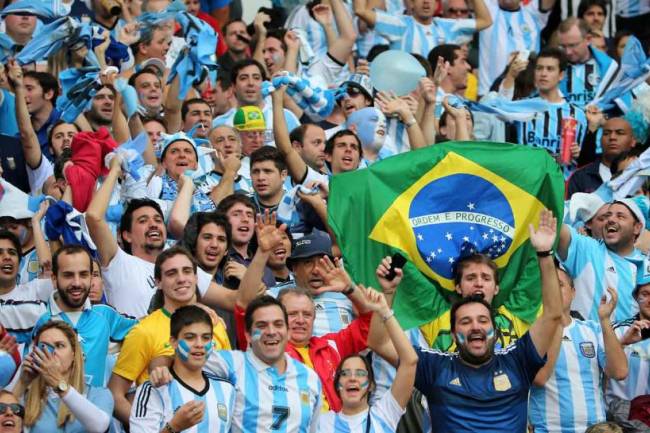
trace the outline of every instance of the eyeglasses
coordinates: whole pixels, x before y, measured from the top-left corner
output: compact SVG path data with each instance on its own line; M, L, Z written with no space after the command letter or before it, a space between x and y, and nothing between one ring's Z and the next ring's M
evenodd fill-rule
M23 406L17 403L13 403L9 404L5 403L0 403L0 414L2 414L3 415L7 413L8 409L11 409L12 413L21 418L24 418L24 414L25 414Z
M351 377L353 376L359 378L364 378L368 376L368 372L366 370L360 369L342 369L341 372L340 376L343 377Z

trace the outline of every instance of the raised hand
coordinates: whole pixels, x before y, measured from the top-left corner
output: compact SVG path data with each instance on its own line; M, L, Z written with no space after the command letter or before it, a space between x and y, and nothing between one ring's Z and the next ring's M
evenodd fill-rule
M433 84L437 87L439 87L442 81L448 76L451 65L448 61L445 61L443 57L439 56L436 64L433 76Z
M285 33L284 40L285 44L287 45L287 49L293 49L298 50L300 47L300 40L295 32L291 30L289 30Z
M608 319L611 315L615 309L618 299L618 295L616 289L608 287L607 291L610 295L610 299L607 303L606 296L602 296L598 310L599 319L602 321Z
M33 364L32 364L35 371L40 374L48 386L55 387L64 379L61 362L55 353L51 353L47 350L43 350L35 344L32 354Z
M644 329L650 329L650 320L641 319L643 320L634 321L632 325L628 329L620 340L622 345L628 345L636 343L642 340L642 333Z
M323 286L313 292L314 294L318 294L326 292L342 292L350 288L353 284L349 274L343 269L342 264L339 259L335 259L335 263L332 262L328 256L323 256L319 261L316 267L316 272L323 280Z
M370 70L368 61L365 59L359 59L357 63L355 73L366 75L370 76Z
M399 98L393 93L384 92L382 91L377 94L375 98L375 102L382 112L388 117L392 117L399 116L403 120L407 118L412 114L407 103L404 99Z
M331 7L328 5L323 4L319 4L314 6L312 10L313 15L316 21L323 26L327 26L332 25L334 19Z
M426 77L421 78L418 84L418 91L423 98L427 104L432 104L436 102L436 96L437 90L432 80Z
M23 71L20 65L13 59L8 61L6 68L6 74L9 81L13 88L23 88Z
M271 21L271 17L267 14L263 12L258 12L254 19L253 25L257 34L261 34L265 35L267 31L265 24L269 23Z
M17 347L16 339L11 335L7 333L0 340L0 351L7 353L11 353L15 350L16 350L18 346ZM1 325L0 328L1 330Z
M552 249L556 237L557 221L551 210L545 209L540 212L540 220L538 229L536 231L531 223L529 226L530 241L536 251L540 252L544 251L548 251Z
M384 316L389 313L390 309L383 293L378 292L371 287L366 288L362 285L358 285L357 288L363 293L366 309Z
M264 254L269 253L281 244L283 240L282 234L286 229L286 225L282 224L280 227L276 227L277 216L275 212L270 213L267 209L264 214L257 214L256 231L258 247Z
M395 278L392 280L388 280L386 277L389 273L392 261L391 256L385 256L379 264L376 270L376 275L383 293L386 295L393 295L395 292L403 277L403 270L399 268L395 268Z

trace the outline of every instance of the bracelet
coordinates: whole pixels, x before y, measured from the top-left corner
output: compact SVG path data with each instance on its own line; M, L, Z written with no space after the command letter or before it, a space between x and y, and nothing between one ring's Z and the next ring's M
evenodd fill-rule
M554 255L554 253L553 249L549 249L551 250L543 251L537 251L536 253L538 257L546 257Z
M347 296L351 295L354 291L355 290L355 286L353 285L352 284L349 288L341 292L343 295Z
M382 319L384 323L386 322L391 318L395 316L395 314L394 310L391 309L388 314L387 314L383 316L382 315Z
M169 423L168 421L164 426L163 429L164 430L169 433L179 433L179 432L173 429Z
M403 122L407 128L409 128L413 126L417 123L417 120L413 117L412 116L411 120Z

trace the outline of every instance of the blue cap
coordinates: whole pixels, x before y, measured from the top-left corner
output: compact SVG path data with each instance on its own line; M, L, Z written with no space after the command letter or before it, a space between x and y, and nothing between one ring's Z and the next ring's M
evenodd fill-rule
M643 261L637 266L637 273L636 286L632 293L634 299L636 298L639 288L644 285L650 284L650 259L646 256Z
M292 253L288 260L287 259L288 264L298 261L316 256L321 256L325 255L332 258L332 242L328 235L315 231L310 234L303 237L295 241L292 249Z

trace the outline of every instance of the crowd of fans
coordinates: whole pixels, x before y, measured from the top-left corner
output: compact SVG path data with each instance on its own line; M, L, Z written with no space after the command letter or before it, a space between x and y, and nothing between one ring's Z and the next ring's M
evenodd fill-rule
M276 0L247 23L240 16L253 5L239 0L6 0L0 11L0 388L0 432L378 432L650 432L650 211L647 146L650 118L648 0L313 0ZM403 330L391 308L404 274L390 256L375 264L378 287L364 287L350 277L327 212L330 178L445 141L508 142L547 150L566 178L566 215L542 211L527 240L537 253L542 304L532 324L493 302L499 291L499 268L482 251L458 258L454 270L454 302L449 312L416 328Z

